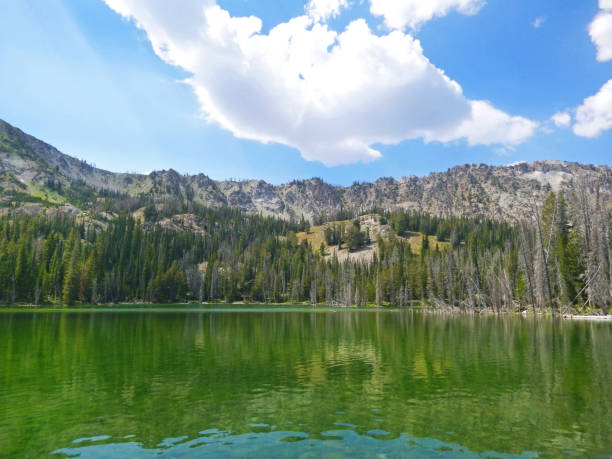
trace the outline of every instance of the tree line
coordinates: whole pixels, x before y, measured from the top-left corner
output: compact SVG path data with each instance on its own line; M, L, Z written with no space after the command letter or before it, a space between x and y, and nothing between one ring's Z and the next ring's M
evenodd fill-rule
M150 205L143 223L128 213L106 223L66 216L41 216L9 215L0 218L0 303L62 304L66 305L131 302L171 303L188 301L227 302L306 302L348 306L381 305L405 306L423 304L477 311L485 309L503 310L608 310L612 305L612 234L610 213L598 200L591 202L579 192L569 201L565 195L551 193L544 203L531 205L532 218L509 223L483 219L453 218L444 219L413 212L380 212L380 221L391 226L390 237L376 240L377 250L371 260L341 260L320 248L298 241L296 231L308 229L303 221L294 223L257 215L246 215L235 209L192 208L198 229L171 230L158 223L162 216ZM345 225L329 225L325 231L327 246L343 244L354 251L369 242L369 234L360 230L359 224L350 221ZM423 234L423 248L414 252L405 235ZM446 250L428 244L428 235L449 243Z

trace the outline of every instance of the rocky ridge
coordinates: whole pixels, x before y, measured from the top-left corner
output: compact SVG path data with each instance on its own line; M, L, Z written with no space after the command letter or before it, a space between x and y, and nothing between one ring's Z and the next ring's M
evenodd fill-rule
M0 120L0 201L10 201L18 193L52 199L54 195L48 184L54 182L67 186L77 183L92 190L118 193L129 196L150 195L158 204L170 200L185 202L191 201L213 207L232 206L246 212L277 216L287 219L298 219L302 216L313 221L321 217L331 217L342 211L356 213L378 208L389 210L407 209L443 216L484 217L503 220L512 220L530 215L533 202L542 202L550 191L572 193L580 186L584 186L590 199L600 199L604 205L610 206L612 201L612 167L553 161L542 161L498 167L481 164L459 166L423 177L410 176L398 179L382 178L372 183L355 184L349 187L332 186L317 178L302 180L275 186L260 180L238 181L216 181L203 174L187 176L172 170L154 172L148 175L109 172L93 167L85 162L66 155L49 145ZM75 203L61 202L66 206L79 207Z

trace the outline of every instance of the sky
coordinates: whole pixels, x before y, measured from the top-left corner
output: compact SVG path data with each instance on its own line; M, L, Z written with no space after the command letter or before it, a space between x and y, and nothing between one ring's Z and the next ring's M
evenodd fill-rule
M111 171L144 173L171 168L185 174L204 173L215 179L262 179L275 184L318 176L333 184L344 185L392 176L424 175L468 163L504 164L549 159L612 165L612 0L282 0L4 0L0 17L0 118L76 157Z

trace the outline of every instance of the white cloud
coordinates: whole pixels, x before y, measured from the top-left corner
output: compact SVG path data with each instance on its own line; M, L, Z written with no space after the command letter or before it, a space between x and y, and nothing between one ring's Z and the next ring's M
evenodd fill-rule
M562 128L566 128L570 126L572 119L570 114L566 112L556 112L551 118L551 119L557 127Z
M539 29L546 21L548 19L544 16L541 16L539 17L538 17L533 21L532 25L535 29Z
M324 22L328 19L337 17L343 8L348 8L348 0L310 0L304 9L313 20Z
M433 140L450 141L462 138L466 139L470 146L483 145L499 145L509 149L515 147L531 136L538 125L534 122L522 117L509 115L495 108L487 101L471 101L471 114L455 127L444 133L434 133L431 139L425 134L425 140Z
M591 23L589 26L589 34L593 42L597 48L597 60L601 62L612 60L612 12L600 12Z
M597 49L597 60L600 62L604 62L612 60L612 0L599 0L599 6L602 11L594 19L589 26L589 34Z
M147 34L156 53L166 62L179 66L191 74L188 83L192 86L206 117L239 137L264 142L275 142L297 148L304 158L332 165L375 160L382 155L370 146L376 144L395 144L407 139L447 142L464 139L471 145L499 145L510 148L522 142L533 134L537 124L524 118L510 116L484 101L469 101L463 94L460 85L449 78L425 57L419 41L399 30L379 37L371 31L364 19L355 20L340 34L304 15L277 26L267 34L261 33L262 21L257 17L235 18L212 1L180 0L179 6L166 0L105 0L108 5L123 16L133 19Z
M390 29L404 30L406 27L415 28L424 23L436 17L442 17L454 10L466 15L472 15L477 13L485 4L486 0L370 0L370 12L375 16L382 16L386 26Z
M587 98L581 106L577 109L575 118L576 122L573 127L573 132L577 135L592 138L597 136L604 131L612 129L612 78L593 96Z
M606 130L612 129L612 78L594 95L585 99L582 105L577 108L574 118L575 122L572 127L573 132L578 136L592 138L596 137ZM599 6L602 11L594 19L589 26L589 34L597 49L597 60L601 62L612 60L612 0L599 0ZM568 127L571 123L571 116L566 112L558 112L551 119L557 127Z

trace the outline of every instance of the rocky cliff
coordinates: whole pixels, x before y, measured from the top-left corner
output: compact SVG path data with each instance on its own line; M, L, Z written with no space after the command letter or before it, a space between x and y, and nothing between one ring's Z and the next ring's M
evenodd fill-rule
M148 175L114 173L102 170L60 152L55 148L0 120L0 203L19 206L22 201L39 201L40 207L50 203L62 204L78 208L80 203L70 202L70 195L59 196L56 188L76 186L94 193L110 192L126 196L150 195L158 203L170 200L182 202L194 202L212 207L231 206L247 212L279 216L288 219L330 217L341 211L358 212L374 208L415 210L445 216L487 217L508 220L529 215L532 202L541 202L550 191L572 194L578 186L585 186L590 200L599 196L604 205L610 205L612 194L612 167L587 165L557 161L544 161L499 167L483 165L464 165L424 177L409 176L400 179L382 178L372 183L356 184L350 187L333 186L317 178L275 186L260 180L242 181L215 181L204 175L184 176L173 170L154 172Z

